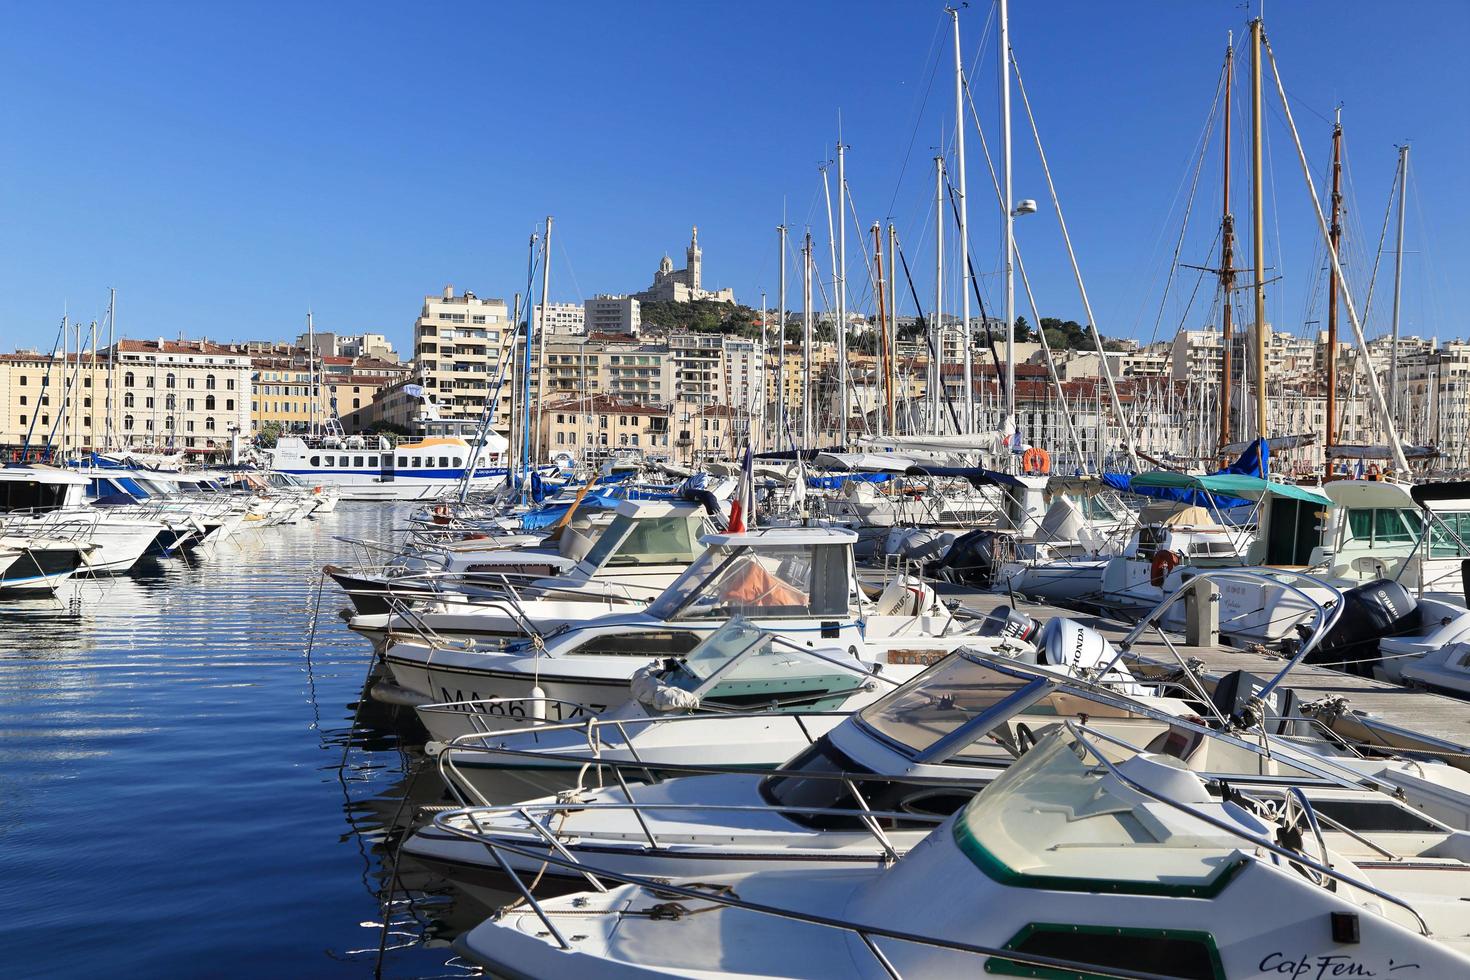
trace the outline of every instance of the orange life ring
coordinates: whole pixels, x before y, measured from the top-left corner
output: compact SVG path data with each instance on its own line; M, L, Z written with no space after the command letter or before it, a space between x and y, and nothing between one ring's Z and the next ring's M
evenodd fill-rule
M1023 472L1030 475L1048 475L1050 468L1050 459L1047 451L1038 447L1031 447L1024 452L1021 459Z
M1153 586L1162 588L1169 574L1180 563L1179 555L1171 550L1161 549L1153 553L1150 568L1150 581Z

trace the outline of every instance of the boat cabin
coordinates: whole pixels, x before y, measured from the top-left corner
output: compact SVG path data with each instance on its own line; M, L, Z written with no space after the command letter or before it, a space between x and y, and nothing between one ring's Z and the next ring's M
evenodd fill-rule
M64 470L44 466L0 467L0 513L47 511L84 504L84 490L89 482L86 478Z

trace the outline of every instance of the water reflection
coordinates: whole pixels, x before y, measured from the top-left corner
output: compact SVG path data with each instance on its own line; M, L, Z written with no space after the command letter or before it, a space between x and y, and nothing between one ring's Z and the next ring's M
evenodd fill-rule
M128 576L77 580L59 597L0 604L0 881L0 942L9 976L73 975L103 962L121 976L212 973L414 977L468 975L447 943L490 914L430 870L397 859L398 842L422 809L447 799L436 769L422 754L417 719L363 696L373 651L336 618L345 601L332 585L318 596L321 565L350 558L351 547L334 536L388 540L403 522L405 508L342 504L337 513L293 527L248 528L207 555L149 560ZM237 964L218 958L226 950L250 950Z

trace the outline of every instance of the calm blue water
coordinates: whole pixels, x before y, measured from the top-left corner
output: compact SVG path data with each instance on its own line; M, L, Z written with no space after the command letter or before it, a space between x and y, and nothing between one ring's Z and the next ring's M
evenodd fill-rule
M446 942L488 914L421 873L405 871L389 895L395 823L407 820L414 805L437 802L443 788L369 702L354 721L371 648L335 616L346 600L330 584L323 596L314 650L306 655L319 567L331 560L350 560L350 549L333 535L388 539L407 511L383 505L343 503L336 512L295 526L245 530L201 562L162 561L132 576L83 584L78 614L44 601L0 605L0 969L7 978L107 974L114 976L372 976L377 968L387 977L466 976ZM391 926L384 942L382 900Z

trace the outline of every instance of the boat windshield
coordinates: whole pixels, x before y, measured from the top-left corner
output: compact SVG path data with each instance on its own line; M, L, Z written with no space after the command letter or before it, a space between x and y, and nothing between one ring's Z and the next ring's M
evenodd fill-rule
M625 567L649 564L680 564L692 562L702 551L697 539L704 523L702 516L686 514L638 518L623 514L617 515L595 542L581 562L590 572L605 567Z
M976 659L959 650L884 698L859 710L858 719L863 727L915 760L938 762L965 760L966 748L1008 717L1032 707L1056 686L1055 682L1024 672L1007 670ZM993 752L986 750L985 757L993 757Z
M713 545L653 602L648 612L659 619L725 619L740 614L759 619L780 618L843 618L850 614L851 594L847 544L797 544L752 546L744 544Z
M1090 754L1086 754L1067 731L1060 728L1045 737L966 806L955 822L954 839L963 853L988 876L1006 881L1046 880L1050 887L1081 887L1105 893L1143 889L1188 895L1206 894L1227 883L1239 860L1240 840L1197 819L1149 799L1111 778ZM1119 768L1126 774L1137 767L1169 772L1170 794L1182 802L1223 815L1198 778L1176 759L1156 755L1127 759Z
M736 617L709 636L679 664L667 681L690 692L710 686L711 681L718 679L715 689L728 684L744 686L764 684L764 697L780 697L790 686L818 680L851 688L857 680L848 676L849 670L829 660L811 655L779 640L774 634L752 625L741 617ZM844 651L837 649L825 653L835 659L847 656ZM860 670L853 666L851 674L862 674Z

